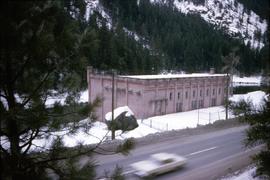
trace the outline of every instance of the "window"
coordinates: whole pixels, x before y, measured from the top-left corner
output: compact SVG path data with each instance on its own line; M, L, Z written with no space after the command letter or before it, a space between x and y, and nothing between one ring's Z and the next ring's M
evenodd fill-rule
M206 94L207 97L209 94L209 89L207 89Z
M200 97L202 97L202 90L200 90Z
M193 97L195 97L196 93L194 89L193 92Z
M213 89L213 95L215 95L215 89Z
M169 99L172 100L172 92L170 92L170 96Z
M178 101L180 98L180 92L178 92Z
M212 98L211 106L212 104L212 106L216 106L216 98Z
M218 89L218 94L222 93L221 92L221 88Z
M188 91L185 92L186 100L188 97Z
M195 100L196 101L192 101L191 107L192 109L196 109L197 107L197 101Z
M176 112L181 112L182 110L182 103L176 103Z
M199 107L200 109L203 105L203 100L199 100Z

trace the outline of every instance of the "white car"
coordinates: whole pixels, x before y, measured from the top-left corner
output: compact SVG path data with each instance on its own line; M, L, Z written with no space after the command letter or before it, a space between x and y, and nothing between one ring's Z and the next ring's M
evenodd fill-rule
M155 154L151 155L151 158L147 160L137 162L130 165L135 172L135 174L141 177L146 177L153 176L165 173L171 171L175 170L183 166L187 161L187 159L181 156L175 154L167 153L157 153L159 154Z

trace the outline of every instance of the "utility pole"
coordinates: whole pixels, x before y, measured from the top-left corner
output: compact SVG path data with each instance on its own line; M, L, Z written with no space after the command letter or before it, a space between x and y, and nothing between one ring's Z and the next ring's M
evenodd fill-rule
M225 65L222 69L223 72L226 72L227 83L226 86L227 86L226 95L225 106L226 120L228 119L228 115L229 97L229 93L231 89L232 86L233 88L232 83L231 85L232 81L233 75L235 71L235 67L239 64L240 58L239 56L235 55L236 51L240 48L236 47L232 49L232 53L231 51L226 57L222 56L222 60ZM231 81L231 84L230 82Z
M115 88L114 84L115 78L115 72L116 71L112 70L112 112L111 123L112 127L111 125L112 136L112 140L116 139L115 138L115 129L114 114L114 96L115 92L114 94Z
M199 126L199 107L198 110L198 117L197 126Z
M229 83L229 76L228 72L226 77L227 83L226 87L227 85L226 92L225 108L225 116L226 114L225 120L229 119L228 118L228 107L229 99L228 101L229 95L229 90L230 92Z

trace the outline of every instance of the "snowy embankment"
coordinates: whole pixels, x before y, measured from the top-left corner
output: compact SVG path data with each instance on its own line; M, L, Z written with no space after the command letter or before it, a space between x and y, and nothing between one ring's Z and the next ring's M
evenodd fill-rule
M223 178L220 180L259 180L259 178L254 177L256 169L256 167L250 167L252 168L248 168L244 171L240 173L239 171L235 172L234 175L233 175L229 177Z

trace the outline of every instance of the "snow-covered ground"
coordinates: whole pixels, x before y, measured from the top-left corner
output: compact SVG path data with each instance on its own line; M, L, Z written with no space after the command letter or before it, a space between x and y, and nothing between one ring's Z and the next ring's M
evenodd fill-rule
M231 101L238 102L241 100L250 101L253 103L254 107L254 108L259 109L262 104L263 97L265 97L265 92L261 91L253 91L255 92L251 92L244 95L239 94L233 95L234 96L230 98Z
M229 177L223 178L220 180L259 180L259 178L253 177L255 173L256 169L256 167L250 167L252 168L248 168L244 171L240 173L239 172L235 172L236 175L235 175Z
M139 119L138 121L139 127L134 130L127 132L123 133L120 131L116 131L117 139L124 139L132 137L137 138L145 136L149 134L165 131L175 130L187 128L193 128L199 125L203 125L217 121L215 120L220 120L225 119L225 110L223 106L214 107L199 109L185 112L169 114L161 116L157 116L145 119ZM91 144L100 142L110 138L110 133L108 132L106 124L99 122L94 122L92 127L87 134L80 131L76 135L68 136L64 135L64 144L70 147L75 146L80 142L83 144ZM242 99L251 100L255 106L259 106L262 99L266 94L262 91L256 91L242 95L234 95L229 99L232 101L238 101ZM241 84L260 84L260 77L245 77L241 78L236 76L232 79L235 84L239 83ZM86 90L81 93L81 96L79 102L88 102L88 91ZM56 101L64 102L65 97L60 98L52 99L46 104L52 104ZM234 117L230 112L228 117ZM41 145L40 139L37 143Z
M145 136L149 134L153 134L159 132L189 128L193 128L199 125L203 125L215 122L215 121L225 119L225 110L223 106L215 106L217 107L212 107L177 113L169 114L161 116L157 116L145 119L139 119L137 128L131 131L122 133L121 131L116 131L116 139L124 139L132 137L137 138ZM42 139L34 140L33 143L38 146L42 146L49 147L53 139L58 135L62 136L65 146L71 147L75 146L79 143L82 143L84 145L97 143L101 141L105 141L106 139L110 139L110 133L107 128L106 124L101 122L94 122L92 127L86 134L81 128L77 133L73 135L66 135L67 130L64 129L60 132L56 132L54 136L46 139ZM261 101L265 96L265 94L262 90L253 92L241 95L234 95L229 99L232 101L238 101L242 99L248 100L252 101L255 106L260 107ZM62 97L53 99L53 98L46 102L47 105L52 105L56 101L64 103L65 96ZM79 102L88 102L88 90L82 92L80 97ZM234 78L234 81L239 82L251 82L252 78ZM3 137L1 137L1 141L2 145L5 144L5 141ZM255 78L254 82L258 82L259 78ZM234 117L230 112L229 117ZM90 121L86 119L82 121ZM9 145L6 142L6 147ZM38 148L34 150L38 150Z
M165 115L161 116L157 116L142 120L140 118L138 121L139 126L135 129L131 131L123 133L120 131L116 131L116 139L124 139L132 137L137 138L145 136L149 134L171 130L175 130L189 128L193 128L198 125L203 125L214 122L218 120L225 119L225 110L223 106L218 106L214 107L206 108L196 110ZM97 143L105 140L110 138L110 133L107 128L106 124L101 122L94 122L92 127L86 135L82 130L74 135L63 135L63 141L66 146L71 147L76 146L79 142L85 145L90 144ZM242 95L234 95L229 99L233 101L238 101L241 99L250 99L255 105L259 105L261 100L265 97L265 93L261 91L257 91L249 93ZM39 145L50 145L49 140L41 140L35 141L32 143L36 143ZM231 113L228 117L232 117ZM87 121L87 119L84 120Z
M159 132L174 130L189 128L193 128L198 125L203 125L214 122L218 120L225 119L225 112L223 106L217 106L215 107L205 108L196 110L165 115L161 116L157 116L146 119L139 119L137 128L131 131L122 133L121 131L116 131L116 139L124 139L132 137L137 138L145 136L149 134L153 134ZM73 135L66 135L66 130L64 129L60 132L56 132L54 136L42 139L37 139L32 142L37 147L32 150L40 150L40 146L50 147L52 140L57 136L62 136L65 146L70 147L74 147L80 143L84 145L98 143L107 139L110 139L110 133L107 128L106 124L101 122L94 122L92 128L86 133L81 129ZM265 93L261 91L257 91L249 93L242 95L235 95L230 98L231 101L238 101L241 99L247 99L251 100L254 104L258 106L261 102L261 100L265 97ZM1 142L4 147L10 146L5 141L5 139L1 136ZM87 99L87 93L82 93L82 99ZM229 117L232 117L232 114L229 114ZM90 121L86 119L82 121Z

